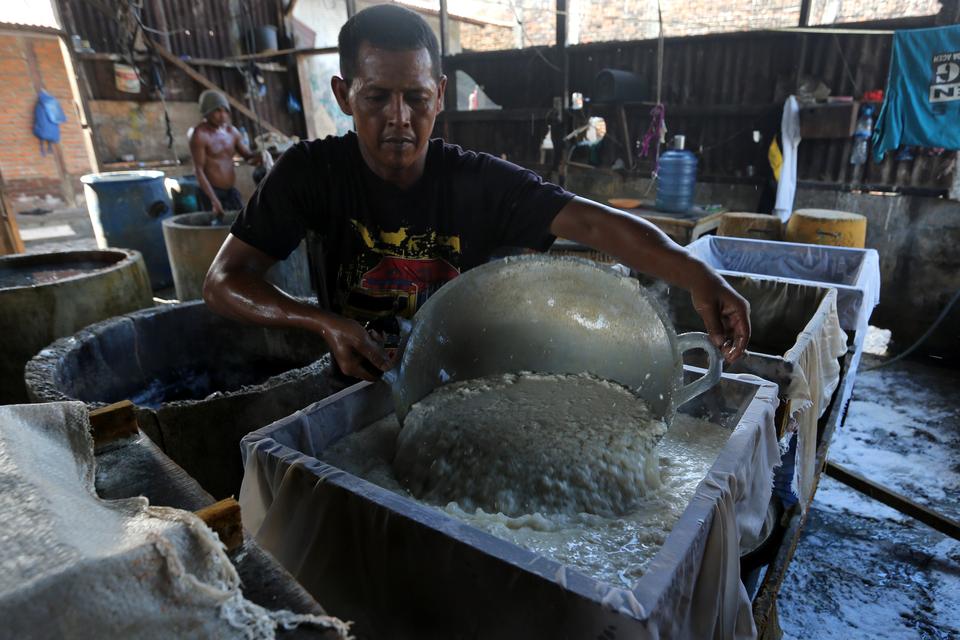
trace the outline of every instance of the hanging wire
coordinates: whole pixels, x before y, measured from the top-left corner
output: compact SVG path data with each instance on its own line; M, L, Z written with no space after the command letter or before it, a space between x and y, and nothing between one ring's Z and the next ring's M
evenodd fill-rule
M511 8L517 23L521 31L522 39L528 43L538 57L550 68L558 72L562 72L562 69L545 57L533 42L526 31L523 20L517 12L517 8L513 0L508 0L510 8Z
M154 89L160 101L164 116L165 132L167 140L167 148L171 150L174 155L175 159L179 160L176 150L171 121L165 95L166 68L162 60L155 51L155 42L143 32L146 30L141 15L143 1L127 0L126 5L121 4L118 13L122 16L126 16L126 24L120 23L120 28L128 31L129 36L124 52L129 64L134 70L141 84ZM148 51L151 74L145 81L135 60L135 47L137 39L142 33L142 40Z

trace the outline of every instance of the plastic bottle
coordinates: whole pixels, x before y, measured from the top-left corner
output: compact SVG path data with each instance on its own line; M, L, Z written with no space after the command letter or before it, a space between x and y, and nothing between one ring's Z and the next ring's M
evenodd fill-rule
M853 135L853 148L850 159L851 165L861 165L867 162L868 154L868 147L873 127L873 105L866 105L862 109L857 121L855 131Z
M697 168L697 158L692 152L680 148L666 151L661 155L657 183L656 208L662 211L680 213L684 213L692 208Z
M249 148L250 142L249 135L245 127L241 126L238 130L241 135L241 138L244 145Z

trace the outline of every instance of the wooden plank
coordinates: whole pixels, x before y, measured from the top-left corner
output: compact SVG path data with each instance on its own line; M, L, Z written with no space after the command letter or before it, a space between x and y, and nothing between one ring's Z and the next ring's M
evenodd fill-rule
M135 412L135 405L129 400L124 400L92 411L88 414L95 446L100 446L121 439L138 434L138 425Z
M323 47L321 48L292 48L235 56L225 59L229 61L238 61L266 59L291 55L302 56L338 53L338 47Z
M230 497L194 512L208 526L216 532L228 551L238 548L243 545L243 530L241 520L241 512L240 505L234 498Z
M180 58L185 63L195 67L212 67L238 69L244 65L241 61L192 57ZM92 53L76 53L77 58L81 60L103 61L127 63L128 59L121 55L116 53L96 52ZM255 62L256 67L261 70L271 72L286 72L288 68L284 64L265 62ZM137 61L148 61L150 57L145 54L138 54L133 57Z
M17 253L23 253L25 249L23 242L20 236L15 213L8 200L2 176L0 172L0 255L5 255Z
M870 497L955 539L960 540L960 522L952 519L912 500L901 494L879 484L837 463L826 461L825 470L827 475Z
M157 53L167 61L177 67L192 79L203 86L223 93L233 108L254 121L258 120L258 115L244 105L219 86L205 77L164 47L154 42L152 46ZM286 135L285 133L261 117L259 121L262 126L269 131L282 135Z

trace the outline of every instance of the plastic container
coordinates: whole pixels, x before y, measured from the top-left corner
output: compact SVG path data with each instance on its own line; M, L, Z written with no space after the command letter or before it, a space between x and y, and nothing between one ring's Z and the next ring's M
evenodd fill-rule
M386 385L363 382L243 437L241 445L246 467L240 497L244 527L328 610L357 624L352 630L358 637L522 639L537 638L603 638L611 640L666 638L735 638L734 628L749 628L751 604L740 582L739 540L756 535L769 505L771 466L778 460L773 420L777 402L775 386L755 378L754 383L727 377L681 410L729 429L732 434L642 577L629 587L609 584L462 522L434 507L416 502L321 461L328 446L389 414L392 402ZM689 380L702 373L688 369Z
M99 248L116 247L138 250L142 255L150 278L151 287L155 290L170 286L173 280L162 231L162 220L173 215L173 206L165 186L163 171L121 171L85 175L80 179L84 186L87 206Z
M738 275L803 283L835 288L838 292L837 304L841 328L856 332L855 344L861 344L866 334L869 316L879 301L880 283L879 255L877 250L711 236L704 236L687 246L687 250L693 255L703 260L722 275Z
M692 152L685 150L675 150L667 150L660 158L660 164L657 181L656 209L663 211L677 213L684 213L692 208L697 168L697 158Z

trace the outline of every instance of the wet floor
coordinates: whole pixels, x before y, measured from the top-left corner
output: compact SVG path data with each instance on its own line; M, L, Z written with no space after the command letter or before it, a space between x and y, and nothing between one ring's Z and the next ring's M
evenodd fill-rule
M960 640L960 543L864 496L825 476L821 481L805 530L779 597L779 613L785 639L906 638ZM902 362L869 373L861 370L877 362L874 358L862 364L845 427L833 437L830 459L950 517L960 520L960 371L935 365L933 360Z

